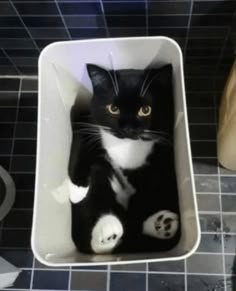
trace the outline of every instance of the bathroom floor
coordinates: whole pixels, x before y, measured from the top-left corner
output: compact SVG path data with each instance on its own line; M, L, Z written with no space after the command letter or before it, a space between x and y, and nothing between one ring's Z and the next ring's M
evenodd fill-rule
M34 258L30 246L30 241L33 205L35 168L37 118L37 79L0 79L0 164L10 172L16 184L17 192L14 207L6 218L0 225L0 255L23 270L11 290L80 290L103 291L201 291L236 291L236 172L230 172L218 166L216 156L216 140L217 106L221 91L217 83L210 87L209 82L201 83L200 89L197 80L186 79L190 129L195 178L202 234L201 243L196 253L187 260L174 262L110 266L100 267L60 268L54 269L42 265Z

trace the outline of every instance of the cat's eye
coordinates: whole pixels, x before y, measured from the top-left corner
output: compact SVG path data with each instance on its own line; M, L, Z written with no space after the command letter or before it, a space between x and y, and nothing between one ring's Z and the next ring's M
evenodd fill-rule
M152 110L150 106L148 105L144 105L146 106L142 106L138 112L138 116L142 117L146 117L150 115Z
M115 105L114 104L110 104L106 106L106 107L109 112L110 113L114 115L118 115L120 112L119 108Z

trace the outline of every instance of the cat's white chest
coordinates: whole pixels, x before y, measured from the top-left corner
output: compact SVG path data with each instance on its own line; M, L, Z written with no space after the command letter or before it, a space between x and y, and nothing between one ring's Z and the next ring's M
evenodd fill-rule
M116 137L112 134L102 129L101 130L101 134L103 147L105 148L109 156L115 165L124 169L134 169L140 167L145 164L146 160L148 156L151 152L154 144L154 141L133 140L128 138L122 139Z

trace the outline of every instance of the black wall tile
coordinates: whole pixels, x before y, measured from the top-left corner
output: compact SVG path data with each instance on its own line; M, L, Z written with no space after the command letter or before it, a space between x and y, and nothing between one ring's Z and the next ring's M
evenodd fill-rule
M9 27L7 28L19 27L23 27L23 25L19 18L20 17L12 16L1 16L0 19L0 28Z
M33 191L25 190L19 190L17 189L15 201L14 206L15 209L19 208L22 209L22 208L27 209L32 209L33 207L34 193Z
M52 42L64 40L109 37L156 36L162 35L174 38L180 45L186 58L186 73L190 75L205 75L220 72L226 75L233 60L236 37L232 23L233 17L236 7L236 1L193 1L193 7L191 0L123 0L119 1L107 0L88 0L57 0L58 6L55 1L45 0L40 1L34 0L27 1L17 0L12 0L12 4L8 1L0 1L0 46L6 50L11 49L15 52L7 52L10 58L33 57L38 57L39 51ZM28 59L6 59L4 54L0 60L0 74L38 74L37 63ZM33 49L28 54L22 49ZM228 39L225 45L227 35ZM221 51L224 45L225 49ZM16 64L15 68L12 63Z
M106 19L108 27L145 27L146 21L145 16L136 16L132 15L128 16L119 16L115 15L117 16L106 16Z
M36 141L34 140L15 140L14 147L14 154L27 155L35 155L36 153Z
M14 4L18 11L20 15L58 15L59 13L57 7L55 3L51 1L52 2L48 2L44 1L46 2L34 2L36 3L30 2L22 2L16 3Z
M29 30L31 34L34 39L47 38L60 38L64 39L68 37L68 34L65 28L30 28Z
M22 75L37 75L38 73L38 67L36 66L18 66L18 69Z
M0 31L0 38L25 38L29 37L29 35L27 31L23 28L18 29L18 28L13 29L9 28L4 28L6 29L1 28Z
M4 124L5 123L1 124L0 122L0 128L1 138L11 138L13 137L14 125L13 123L9 123L8 125L8 123Z
M19 72L13 65L9 65L3 66L5 65L1 66L0 67L0 75L18 75L19 73Z
M47 38L45 39L36 39L35 41L37 45L40 49L42 49L46 46L54 42L60 41L64 40L60 38ZM68 38L63 39L66 40L68 40Z
M11 39L7 38L5 39L0 39L0 46L4 47L6 49L34 49L36 48L34 43L31 39L27 38Z
M0 3L0 16L15 15L16 15L16 13L14 9L9 2L3 2L5 3Z
M87 1L79 3L73 2L64 2L60 3L59 1L59 6L61 10L62 13L66 15L90 15L88 14L95 15L102 14L100 3L96 2L85 2Z
M39 51L35 49L7 49L5 50L8 55L8 56L13 57L38 57L39 55Z
M21 82L17 79L1 79L0 77L0 91L18 91L19 87L19 82Z
M234 1L202 1L196 2L195 0L193 7L193 14L208 14L206 15L213 14L224 14L229 13L227 14L232 14L235 12L236 8L236 2Z
M146 29L144 28L111 28L110 27L109 32L110 37L124 37L141 36L146 36Z
M149 16L149 25L152 27L157 27L161 26L166 27L186 27L188 24L189 16Z
M34 190L35 179L35 175L30 173L31 174L25 173L20 173L14 174L13 172L12 177L13 178L17 189L20 190Z
M106 30L102 28L97 29L87 28L89 29L82 28L84 29L75 28L71 28L73 29L69 29L70 33L73 39L74 38L95 38L106 37Z
M154 1L148 1L148 13L151 14L188 14L190 13L190 9L191 3L190 1L169 1L171 2L163 1L156 2Z
M64 27L62 20L60 16L51 16L47 17L41 16L23 16L22 18L25 24L29 27L56 27L54 28L60 27Z
M7 228L31 228L32 222L32 210L11 210L11 211L4 221L4 227Z
M194 26L228 26L231 24L232 20L232 15L222 15L219 14L215 15L192 15L191 21L191 25Z
M7 66L11 65L11 64L10 60L6 57L0 57L0 66Z
M157 28L149 28L149 35L154 36L159 36L157 35L172 37L184 38L184 41L186 36L187 30L187 28L181 28L177 27L171 28L161 28L155 27Z
M75 16L64 16L64 19L66 24L68 28L74 28L79 27L77 28L86 27L104 27L105 25L104 21L104 17L100 15L91 15L87 16L81 15L77 15Z
M145 15L145 3L140 2L135 3L117 2L104 2L104 10L106 15Z

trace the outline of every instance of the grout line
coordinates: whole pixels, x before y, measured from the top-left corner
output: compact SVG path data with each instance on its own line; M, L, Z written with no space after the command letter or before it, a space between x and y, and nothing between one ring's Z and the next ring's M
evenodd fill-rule
M108 264L107 267L107 282L106 291L110 291L110 277L111 273L110 275L111 271L111 265Z
M32 79L36 79L36 80L38 79L38 75L19 75L21 76L17 75L0 75L0 79L24 79L24 78L32 80ZM11 91L2 91L5 92L13 92ZM36 48L32 49L35 50L35 49ZM1 93L1 89L0 91Z
M33 262L31 275L30 286L30 290L34 289L33 288L33 281L34 277L35 263L35 258L33 255Z
M184 291L188 291L187 278L187 259L184 259L184 285L185 283Z
M20 14L12 1L13 0L9 0L10 5L11 5L14 10L16 14L19 18L20 21L30 37L30 38L35 46L35 47L40 53L40 50L31 33L28 28L25 24Z
M68 285L68 291L72 290L71 289L71 285L72 271L72 267L69 267L69 272Z
M148 291L149 289L149 278L148 273L149 275L148 268L149 270L148 266L148 262L146 262L146 266L145 279L146 280L145 284L146 282L145 286L145 290Z
M65 29L70 40L72 39L70 32L66 23L64 17L62 13L59 5L57 1L58 0L54 0L54 2L58 10L59 14L59 15L56 16L60 16L63 24L65 26L60 28L64 29L63 28Z
M150 271L147 273L151 274L155 274L174 275L184 275L184 272L180 272L162 271ZM220 273L210 273L190 272L186 274L188 275L205 276L221 276L224 274ZM115 273L119 273L140 274L144 274L147 272L145 271L140 271L122 270L115 270L110 272ZM35 268L35 270L40 271L63 271L68 272L68 268ZM76 273L83 272L87 272L91 273L96 272L102 273L107 272L104 270L99 270L101 269L96 270L96 269L91 270L87 269L81 269L77 270L73 269L73 272L78 272ZM23 268L21 269L30 271L33 269L31 268ZM226 276L236 276L236 274L226 274ZM19 290L16 288L14 288L14 290ZM110 291L110 289L105 289L108 291ZM5 289L8 290L10 289ZM203 290L198 290L201 291Z
M186 17L190 15L190 14L196 16L204 16L207 14L203 13L192 13L192 12L191 8L188 13L164 13L166 14L158 13L150 13L149 16L171 17L180 16L184 16ZM58 14L26 14L22 13L21 16L26 17L42 17L55 18L61 16L57 13ZM145 16L145 14L144 13L132 14L129 13L125 14L126 13L122 14L123 13L118 14L114 13L115 14L108 14L108 16L114 17L121 17L119 16L128 17L136 17ZM78 16L82 17L97 16L102 16L101 12L100 14L65 14L66 17L73 17ZM212 13L208 16L228 16L232 17L234 15L231 13ZM225 25L213 26L215 25L209 26L205 25L201 26L200 24L200 27L209 27L224 28L228 26L230 25ZM3 15L0 17L12 17L16 15L14 15ZM177 26L177 27L177 28L188 27L188 23L187 25ZM125 1L111 1L111 0L107 2L112 2L112 3L116 2L121 3ZM51 1L46 1L48 2L55 3L53 0ZM80 1L83 2L87 2L87 0L83 0L85 1ZM54 27L57 28L64 28L62 27ZM25 3L30 3L30 1L28 1ZM60 3L61 1L56 0ZM26 1L19 1L21 2L25 2ZM170 26L172 27L176 27L176 26ZM36 1L36 2L40 2L41 1ZM160 2L164 2L166 1L162 1ZM195 26L193 27L197 27L199 26ZM95 0L92 2L97 1ZM138 2L140 1L135 1ZM17 27L20 28L22 27Z
M100 5L102 13L102 15L101 15L103 19L105 27L98 27L101 28L105 28L107 37L111 36L110 35L110 34L107 23L105 11L104 7L103 2L102 0L99 0ZM79 27L82 29L84 28ZM72 28L74 27L69 27ZM97 26L96 29L98 28Z

